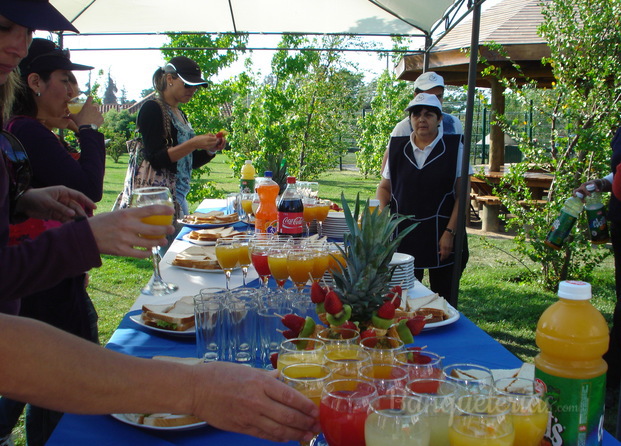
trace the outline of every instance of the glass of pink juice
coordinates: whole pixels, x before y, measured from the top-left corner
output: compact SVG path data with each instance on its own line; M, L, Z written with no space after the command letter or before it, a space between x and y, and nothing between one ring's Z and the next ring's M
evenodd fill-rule
M377 390L373 384L360 379L344 379L325 383L320 404L320 424L325 437L330 446L365 446L365 423L371 401L377 396Z

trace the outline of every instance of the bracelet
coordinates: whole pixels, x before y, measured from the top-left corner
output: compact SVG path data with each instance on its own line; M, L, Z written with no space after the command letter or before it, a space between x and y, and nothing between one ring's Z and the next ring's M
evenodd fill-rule
M454 237L456 236L456 232L452 229L447 227L446 229L445 227L445 231L452 235Z

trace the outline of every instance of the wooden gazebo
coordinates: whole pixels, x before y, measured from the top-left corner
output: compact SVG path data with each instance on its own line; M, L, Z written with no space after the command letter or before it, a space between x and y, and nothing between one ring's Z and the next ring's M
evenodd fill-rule
M540 86L550 86L554 79L550 66L541 64L542 58L550 56L550 49L537 30L543 19L541 11L541 0L504 0L482 12L479 39L479 55L501 69L502 76L506 78L515 78L518 83L523 82L525 78L538 80ZM469 50L472 22L468 20L461 23L446 34L426 57L422 54L405 55L397 66L397 75L402 80L415 80L423 71L435 71L443 76L447 85L464 85L468 83L469 53L463 49ZM496 77L484 77L480 74L486 65L478 63L476 86L491 88L491 102L492 119L495 114L504 113L505 106L503 86ZM500 127L492 125L490 135L489 171L499 172L504 164L504 134ZM490 48L492 43L502 45L502 52L496 51ZM513 66L512 61L519 64L521 71L517 71Z

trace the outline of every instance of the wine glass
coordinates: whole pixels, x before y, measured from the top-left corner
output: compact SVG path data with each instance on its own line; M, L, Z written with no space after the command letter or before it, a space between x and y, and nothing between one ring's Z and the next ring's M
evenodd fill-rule
M480 445L489 445L510 446L514 444L515 434L508 404L497 396L479 394L461 395L457 400L454 415L450 421L449 432L449 438L451 446Z
M365 423L371 401L377 396L377 389L373 384L361 379L341 379L328 382L324 385L320 406L320 422L322 431L327 441L330 446L365 445Z
M284 291L284 285L289 277L287 262L288 248L286 243L281 241L274 241L270 246L268 253L268 263L271 275L275 280L280 291Z
M268 253L271 243L269 239L265 237L265 234L257 234L249 241L249 246L251 261L260 279L263 288L267 291L269 277L271 274L268 262Z
M323 236L323 222L327 219L329 212L331 204L330 200L317 200L315 206L315 217L317 221L318 225L318 234L320 237Z
M319 407L323 388L325 384L331 377L331 372L329 368L323 364L309 363L290 364L281 370L281 378L284 383L297 390L312 401ZM317 434L314 439L309 442L300 441L301 446L312 445L317 437Z
M369 353L356 344L332 344L327 347L325 355L325 363L332 371L332 375L333 379L352 379L358 377L362 367L372 364L371 358Z
M253 236L248 234L238 235L233 237L234 242L238 244L238 263L241 268L243 277L243 286L246 287L247 285L246 281L248 272L248 268L252 263L250 251L250 242Z
M322 341L312 338L293 338L283 341L280 345L277 364L277 369L281 370L288 365L300 363L311 363L324 364L325 345Z
M303 203L303 218L305 223L306 235L309 236L310 234L310 226L313 221L317 217L315 216L316 204L316 198L311 198L305 197L302 199Z
M450 420L454 412L456 395L458 391L458 386L442 379L427 378L410 380L406 386L407 393L413 395L423 398L427 404L427 414L431 432L430 444L436 446L450 446L448 431Z
M395 357L395 362L406 369L411 379L430 378L440 379L442 376L442 357L435 353L428 351L422 351L418 349L409 350L409 349L398 353Z
M514 445L525 446L538 446L543 438L545 433L549 416L549 409L547 404L544 399L544 393L542 389L538 389L534 380L523 378L502 378L495 381L494 385L497 393L500 397L509 403L515 434Z
M375 364L388 363L394 363L395 355L404 349L404 343L399 339L387 336L383 336L381 337L368 337L360 341L360 346L370 354L372 362Z
M429 445L438 446L434 443L430 443L430 428L426 414L426 403L422 398L414 396L394 395L381 395L371 401L369 413L365 423L365 436L366 446L383 446L387 444L415 446L425 446Z
M299 292L302 292L307 282L311 276L313 269L314 260L313 253L308 248L302 247L294 247L296 248L289 249L286 258L286 262L288 274L297 287Z
M361 368L360 373L360 378L368 381L374 384L377 389L378 395L403 394L405 390L408 379L408 373L404 368L393 364L371 364Z
M330 261L330 257L326 243L321 241L313 241L315 242L310 242L306 245L310 250L312 254L313 260L313 265L311 273L311 277L313 281L318 282L322 279L325 273L328 269Z
M475 364L461 363L444 366L441 373L445 380L452 382L458 385L463 393L469 393L473 394L482 393L490 393L493 389L493 375L489 368Z
M340 327L331 327L323 329L317 333L317 338L325 342L328 350L340 344L350 344L357 345L360 340L360 334L358 330Z
M226 289L230 290L230 281L232 270L239 264L239 244L234 239L220 238L216 241L215 250L218 263L225 273L226 281Z
M132 207L143 207L158 204L165 205L173 207L172 195L170 191L167 187L148 187L135 189L132 195L131 202ZM178 286L172 283L164 282L161 276L159 265L159 246L152 247L152 259L154 272L152 281L140 291L144 294L158 296L169 294L178 290ZM141 219L145 223L155 225L171 225L173 220L173 215L152 215ZM142 237L155 239L165 237L152 236L142 235Z

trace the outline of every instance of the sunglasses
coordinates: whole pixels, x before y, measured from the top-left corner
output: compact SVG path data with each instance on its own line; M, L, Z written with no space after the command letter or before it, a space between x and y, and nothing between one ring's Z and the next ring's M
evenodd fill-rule
M7 165L6 168L9 178L9 196L12 208L17 201L31 185L32 176L32 172L27 153L17 138L7 131L2 130L0 133L0 149Z

